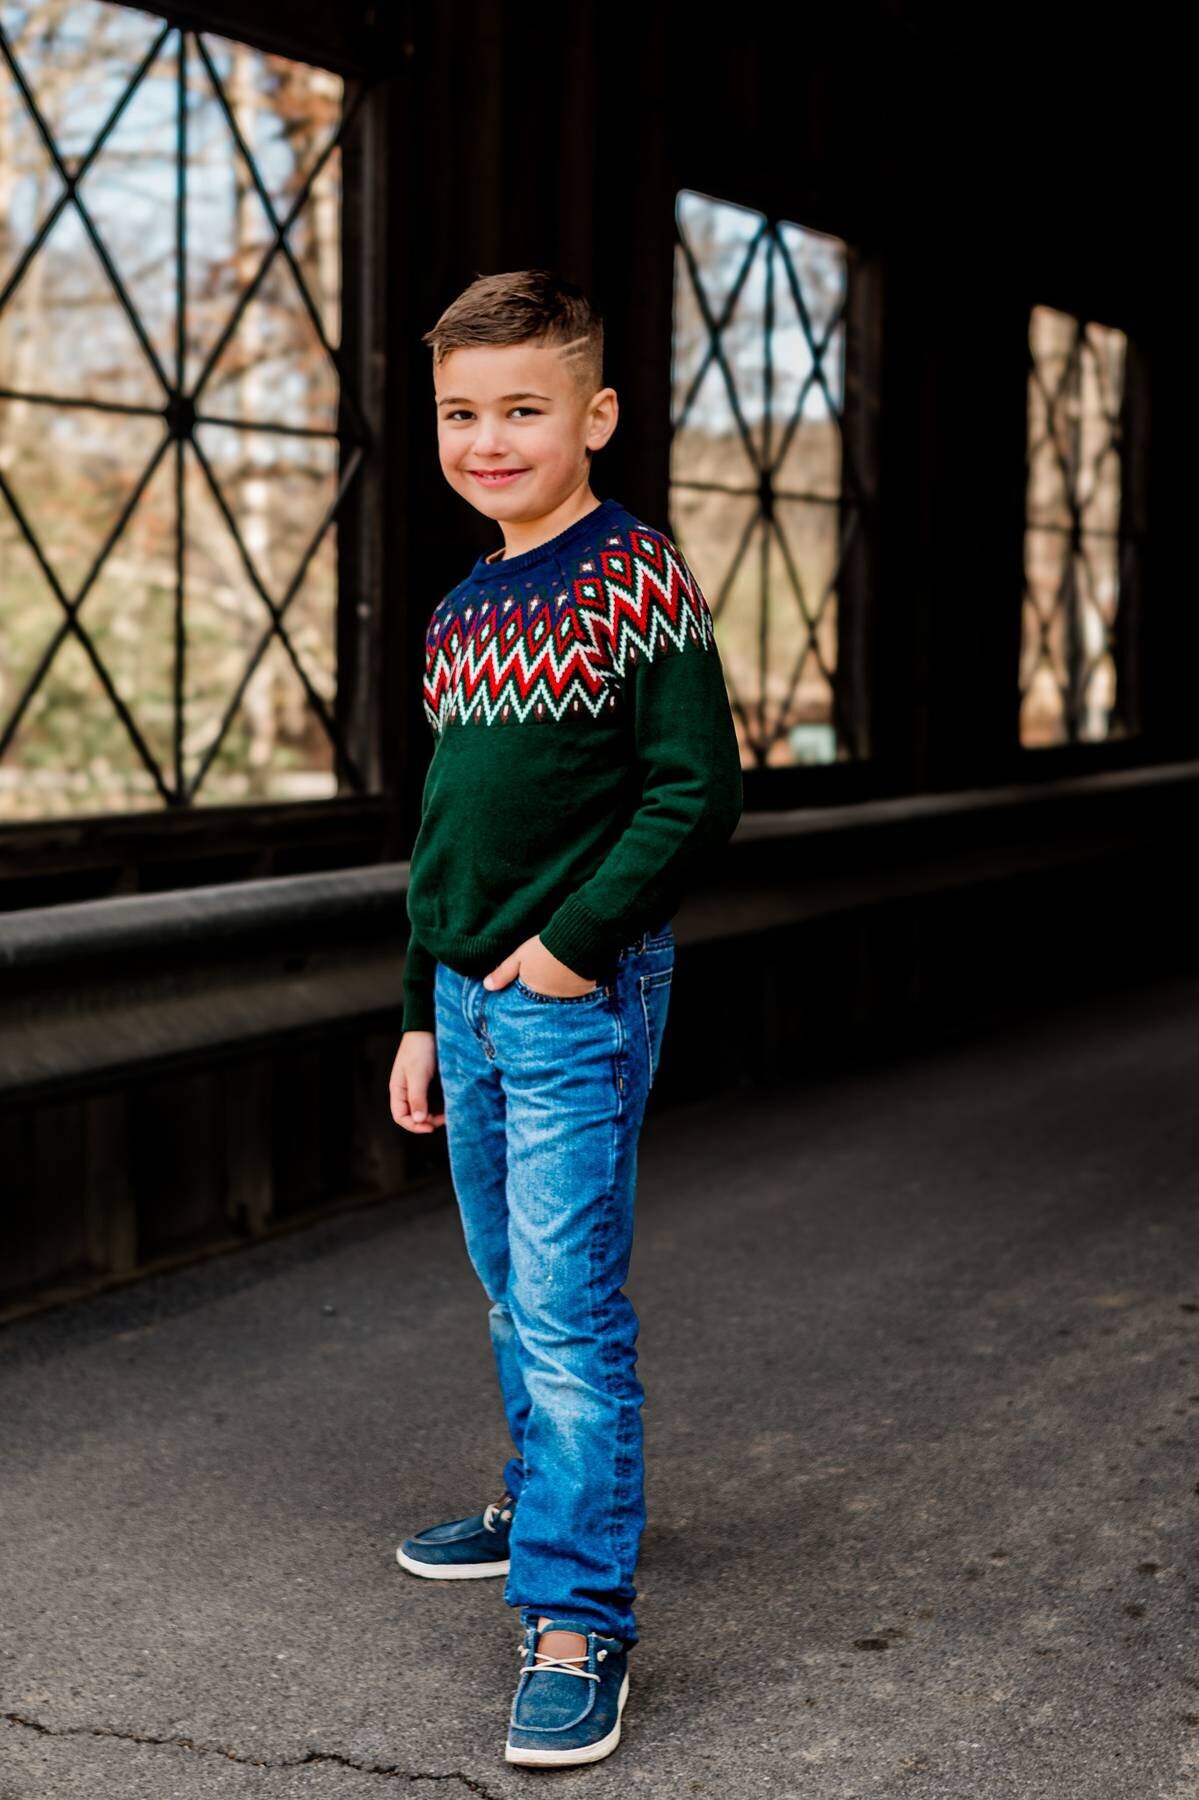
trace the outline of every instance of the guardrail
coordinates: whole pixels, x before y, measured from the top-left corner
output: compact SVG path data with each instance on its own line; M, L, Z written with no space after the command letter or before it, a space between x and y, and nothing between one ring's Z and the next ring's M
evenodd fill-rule
M335 1021L399 1016L409 863L397 863L0 913L0 1099L43 1095L235 1050L284 1036L317 1032ZM688 897L675 924L679 944L774 929L828 912L1104 856L1188 840L1199 790L1199 763L1187 762L1001 788L963 790L744 817L712 885Z
M0 1191L6 1231L0 1266L0 1320L285 1231L344 1207L445 1192L444 1138L411 1138L390 1120L386 1084L400 1029L408 863L389 864L0 913ZM1181 969L1193 955L1195 898L1190 852L1199 764L1183 764L1001 789L934 794L744 818L708 882L689 893L674 922L679 947L696 946L696 980L679 984L674 1047L654 1096L720 1091L723 1085L790 1079L797 1066L825 1070L842 1055L993 1017L1051 994ZM738 1005L711 1009L726 958L736 958Z

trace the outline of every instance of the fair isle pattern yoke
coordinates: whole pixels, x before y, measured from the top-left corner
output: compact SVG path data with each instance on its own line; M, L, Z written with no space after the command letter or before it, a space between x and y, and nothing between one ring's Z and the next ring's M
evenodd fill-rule
M504 589L502 565L497 565L495 594L468 587L459 602L456 589L435 611L427 632L423 694L425 715L436 738L452 723L489 725L558 722L569 714L589 713L595 719L618 708L620 688L631 664L694 645L703 650L715 649L714 621L702 592L677 546L665 534L639 524L610 532L600 553L548 571L554 592L520 596ZM545 588L545 579L524 586Z

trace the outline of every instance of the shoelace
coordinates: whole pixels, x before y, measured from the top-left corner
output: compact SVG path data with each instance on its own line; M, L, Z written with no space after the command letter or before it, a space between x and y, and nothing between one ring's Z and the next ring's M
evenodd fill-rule
M497 1528L495 1522L497 1516L510 1521L512 1517L512 1508L504 1509L504 1502L511 1501L515 1505L514 1497L506 1490L497 1502L490 1503L485 1507L483 1515L483 1522L486 1529L493 1531Z
M586 1654L568 1658L553 1657L535 1648L533 1662L527 1666L527 1672L539 1672L543 1670L554 1672L563 1672L599 1681L599 1673L571 1666L575 1663L586 1660ZM607 1649L600 1649L597 1653L597 1660L603 1660L607 1654ZM522 1661L526 1653L526 1647L522 1646L519 1653Z

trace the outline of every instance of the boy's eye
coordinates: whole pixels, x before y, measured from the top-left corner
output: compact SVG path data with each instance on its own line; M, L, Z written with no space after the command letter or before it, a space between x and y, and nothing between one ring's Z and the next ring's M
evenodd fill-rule
M471 416L468 409L456 409L446 416L447 422L451 422L462 416ZM540 409L532 407L516 406L508 410L512 412L525 412L537 414Z

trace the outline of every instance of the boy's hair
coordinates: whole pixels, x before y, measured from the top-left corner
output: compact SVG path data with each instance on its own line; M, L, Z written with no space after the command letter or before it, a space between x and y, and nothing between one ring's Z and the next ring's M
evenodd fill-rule
M603 385L603 321L581 287L552 270L539 268L480 275L451 303L420 341L433 347L435 369L454 348L481 345L509 345L524 342L564 346L564 360L582 397L588 398Z

